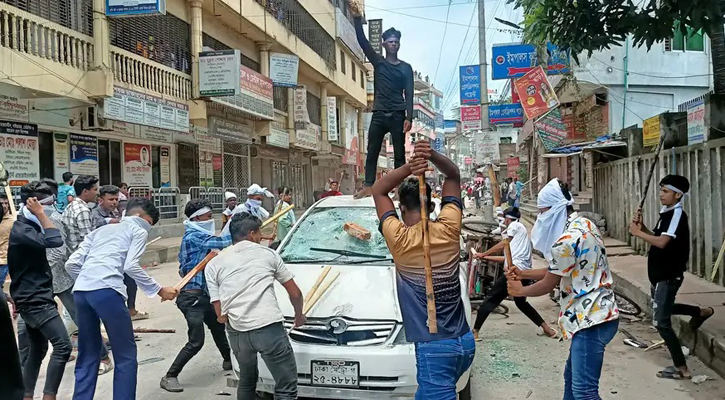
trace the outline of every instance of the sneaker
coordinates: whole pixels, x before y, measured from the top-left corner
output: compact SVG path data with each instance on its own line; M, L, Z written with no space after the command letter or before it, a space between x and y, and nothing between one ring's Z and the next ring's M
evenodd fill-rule
M223 361L222 367L224 371L228 371L232 370L232 363L229 359L229 361Z
M179 382L177 377L163 377L160 382L160 387L165 390L169 392L177 393L179 392L183 392L184 390L183 386Z

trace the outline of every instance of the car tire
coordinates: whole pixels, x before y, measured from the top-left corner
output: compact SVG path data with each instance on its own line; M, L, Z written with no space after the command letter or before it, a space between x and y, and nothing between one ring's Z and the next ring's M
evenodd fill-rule
M470 400L472 399L471 388L471 379L470 376L466 386L458 394L458 400Z

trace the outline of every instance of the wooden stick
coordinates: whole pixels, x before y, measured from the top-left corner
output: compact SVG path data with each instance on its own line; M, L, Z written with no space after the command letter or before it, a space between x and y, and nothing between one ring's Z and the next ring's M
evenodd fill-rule
M648 190L650 186L654 171L659 160L659 155L663 147L664 147L665 135L663 134L657 147L653 161L647 176L645 188L639 205L639 209L643 208L647 195Z
M214 249L198 264L184 276L180 282L174 287L179 290L180 290L189 283L192 278L200 272L204 270L206 266L212 259L218 255L219 250Z
M714 282L717 275L717 273L725 255L725 241L722 242L721 248L713 268L710 279L711 282Z
M287 207L286 207L263 222L260 229L264 228L265 227L283 216L288 212L294 209L295 205L293 204Z
M156 238L148 242L147 242L146 246L149 246L153 244L161 239L161 236L160 236Z
M316 291L309 303L306 304L303 308L303 315L307 315L307 314L316 304L340 275L340 271L336 271L331 280L325 282L320 289Z
M430 249L430 240L428 226L429 220L427 206L427 187L424 174L419 177L419 185L421 221L423 230L423 245L424 261L425 283L426 288L428 327L431 334L437 334L437 322L435 298L433 283Z
M15 205L13 196L8 182L6 181L4 186L4 190L8 201L10 211L13 215L17 215L17 211Z
M133 331L135 333L176 333L176 329L165 329L145 328L140 327L138 328L134 328Z
M309 300L314 296L320 285L324 280L327 276L331 269L331 266L326 266L323 270L318 278L314 284L310 289L307 294L304 298L305 302L309 304ZM305 304L303 307L303 315L306 308L307 308Z

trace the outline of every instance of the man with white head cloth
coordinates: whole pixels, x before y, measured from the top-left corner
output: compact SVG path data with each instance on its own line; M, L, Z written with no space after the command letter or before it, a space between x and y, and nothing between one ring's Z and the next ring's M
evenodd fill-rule
M247 213L256 217L263 221L269 218L270 214L267 210L263 208L262 203L264 197L274 198L274 196L271 192L257 184L252 184L247 190L247 199L245 203L236 206L229 217L230 222L232 216L239 213ZM229 221L227 222L222 231L222 235L229 235Z
M617 332L619 313L612 287L613 281L602 236L596 225L589 220L576 214L573 209L573 200L566 184L553 179L538 194L539 214L532 233L533 246L544 254L549 262L548 269L521 270L515 267L508 270L508 293L515 297L531 297L547 295L559 284L561 295L559 324L563 338L571 341L570 352L564 372L565 381L564 400L601 399L598 392L605 348ZM537 280L535 284L525 287L521 284L524 279Z

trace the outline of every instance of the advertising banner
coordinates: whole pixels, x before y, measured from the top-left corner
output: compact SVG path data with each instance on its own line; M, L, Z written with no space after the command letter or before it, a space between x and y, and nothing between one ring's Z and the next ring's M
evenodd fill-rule
M657 146L660 140L660 116L658 115L645 120L644 119L643 126L643 147L650 147ZM687 130L689 131L689 125Z
M151 151L151 145L142 144L124 143L124 181L130 186L152 187Z
M687 121L688 145L702 143L706 140L705 121L705 104L703 100L700 100L690 105L687 110Z
M336 108L337 106L336 97L327 97L327 102L326 106L327 114L327 140L333 142L338 141L339 137L338 131L337 114Z
M170 148L166 146L162 146L160 149L160 171L161 187L169 187L171 183L170 170Z
M523 76L538 66L538 59L535 46L528 44L510 44L506 45L494 45L492 48L492 80L518 78ZM548 75L563 74L568 73L571 67L570 58L570 50L564 51L550 43L547 46L548 59L547 64Z
M69 139L68 134L62 133L54 133L53 136L54 162L54 171L55 181L62 182L62 177L63 173L70 171L69 144Z
M200 97L234 96L240 92L240 76L241 54L238 50L222 50L218 51L208 51L199 53L199 79Z
M489 122L493 125L505 125L520 124L524 122L524 113L521 104L516 103L513 104L489 105Z
M461 120L461 130L477 130L481 129L481 108L480 104L475 106L460 106Z
M270 55L270 77L274 85L274 86L287 87L293 88L297 86L299 65L299 56L291 54L275 53L273 51Z
M9 175L9 185L14 186L21 186L39 178L39 153L38 132L37 125L22 122L4 121L0 121L0 159Z
M76 175L89 175L98 176L98 158L97 137L75 134L70 134L70 164L71 166L70 171Z
M481 104L481 82L480 65L471 65L469 66L462 66L459 68L460 102L461 105L474 104Z
M555 109L539 120L535 123L535 127L539 135L546 150L549 151L562 146L565 142L567 135L566 127L562 120L561 112L557 109Z
M559 105L559 101L546 75L541 67L536 67L521 78L517 79L515 83L515 88L521 100L521 104L528 119L534 119L544 114Z

